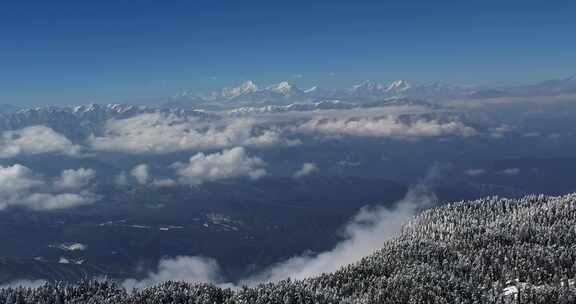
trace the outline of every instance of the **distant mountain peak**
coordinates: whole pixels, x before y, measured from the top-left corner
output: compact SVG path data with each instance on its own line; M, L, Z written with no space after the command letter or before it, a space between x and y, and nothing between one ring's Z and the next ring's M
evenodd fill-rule
M376 91L380 92L385 90L385 86L382 84L372 80L367 80L365 81L364 81L359 84L353 86L353 91L359 91L374 92Z
M276 105L286 105L292 103L314 102L333 99L338 99L353 103L363 103L379 101L387 98L398 97L432 101L439 101L449 99L470 97L475 98L480 98L500 96L513 96L569 94L576 94L576 76L554 79L528 85L495 87L468 85L458 85L442 82L419 83L413 84L405 80L397 80L385 83L372 80L366 80L347 89L325 89L314 86L306 89L302 89L287 81L283 81L259 88L252 80L244 81L237 86L215 91L206 95L195 95L189 91L185 91L175 96L171 100L190 108L204 107L213 109L219 107L228 108L236 104L249 105L261 105L265 104Z
M224 97L231 98L251 93L258 91L258 87L253 81L249 80L247 80L236 87L223 89L222 94Z
M373 93L398 93L406 91L412 87L407 81L403 80L398 80L394 81L387 85L371 80L368 80L352 87L354 92Z
M385 91L388 92L395 92L397 93L405 91L411 88L411 84L404 80L396 80L389 84Z
M292 91L293 87L289 82L285 81L281 81L280 83L274 84L266 88L266 89L277 93L286 94L290 93Z

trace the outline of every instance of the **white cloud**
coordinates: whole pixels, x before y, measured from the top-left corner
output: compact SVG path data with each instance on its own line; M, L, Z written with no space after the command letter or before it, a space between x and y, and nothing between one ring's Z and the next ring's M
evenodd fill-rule
M17 192L35 187L43 186L45 182L36 177L30 169L21 165L17 164L12 166L6 167L0 167L0 193L6 193L12 191Z
M510 133L514 130L514 127L511 126L506 124L501 124L501 125L489 129L489 133L490 137L495 138L502 138L506 135Z
M231 149L216 153L209 154L199 153L191 157L187 163L176 163L172 165L176 169L180 183L190 185L199 185L206 182L239 177L247 177L251 179L257 179L267 174L263 167L267 164L258 157L249 157L243 147L236 147Z
M155 179L152 181L152 185L158 187L170 187L178 185L176 184L178 183L174 180L170 178L162 178L160 179Z
M477 176L482 175L486 173L486 170L482 169L469 169L468 171L467 169L465 173L469 176Z
M318 133L330 135L344 135L370 137L383 137L408 138L446 136L451 135L468 137L476 134L476 130L459 121L450 121L446 122L438 120L427 120L421 119L411 122L404 122L392 116L376 118L357 118L313 119L305 123L298 128L302 131Z
M159 263L157 271L149 273L147 278L143 280L128 279L123 282L123 286L128 290L135 288L140 289L168 281L175 281L216 283L221 281L220 268L218 264L214 259L199 257L194 257L181 256L171 259L162 259Z
M130 174L138 185L145 185L157 187L167 187L176 186L178 183L174 179L170 178L154 178L150 172L150 167L146 164L141 164L134 167L130 172ZM117 185L126 186L130 184L128 178L124 172L122 172L114 178Z
M150 167L146 164L141 164L136 166L130 171L130 175L137 184L158 187L170 187L180 185L187 185L196 186L208 182L219 180L242 177L246 177L254 180L266 175L265 162L257 157L250 157L242 146L209 154L201 153L194 154L187 162L179 162L175 163L170 166L175 172L175 176L165 177L156 177L151 174ZM115 181L118 185L126 185L131 184L123 171L120 175L116 176Z
M314 163L304 163L301 169L294 173L294 178L300 178L318 172L319 170L316 164Z
M87 192L85 193L31 193L20 202L21 205L37 211L61 209L66 209L76 207L82 205L90 204L97 200L96 196L91 193Z
M81 243L62 243L64 244L60 244L51 246L65 251L83 251L87 249L87 246Z
M45 126L31 126L22 129L11 131L5 131L0 134L0 158L9 158L21 155L33 155L49 153L56 153L68 155L78 155L80 150L79 146L75 145L64 136Z
M235 146L266 146L284 143L278 130L257 128L251 120L220 121L220 125L203 123L195 119L184 118L158 113L149 113L126 119L116 120L110 120L106 123L104 135L96 137L91 137L88 141L93 149L103 151L111 151L138 154L161 154L181 151L220 148Z
M71 190L83 188L90 184L90 182L94 179L95 175L95 170L81 168L76 170L72 169L67 169L62 172L60 178L55 181L55 186L62 189L69 189Z
M79 187L74 189L63 188L62 185L69 186L63 180L62 176L76 175L63 172L60 178L53 182L38 175L28 168L17 163L16 165L5 167L0 166L0 211L9 207L22 207L34 210L48 210L69 208L93 203L99 198L88 190L80 187L78 182L70 184ZM67 172L84 172L82 168L76 171L72 170Z
M135 178L138 184L144 185L148 183L150 179L149 169L148 165L144 164L142 164L135 166L130 172L131 176Z
M335 163L339 166L344 167L356 167L361 165L361 162L358 161L356 162L346 160L342 160Z

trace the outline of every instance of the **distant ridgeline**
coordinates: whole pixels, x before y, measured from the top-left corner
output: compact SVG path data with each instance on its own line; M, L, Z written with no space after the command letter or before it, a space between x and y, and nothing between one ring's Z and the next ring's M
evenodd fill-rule
M300 281L286 281L261 285L253 288L225 289L207 284L192 284L172 282L130 293L113 282L86 282L76 286L47 285L36 289L5 289L0 291L0 303L241 303L576 303L575 275L576 271L576 193L561 197L529 196L516 200L491 198L455 203L425 211L406 225L398 237L385 243L382 249L359 262L341 269L335 273Z

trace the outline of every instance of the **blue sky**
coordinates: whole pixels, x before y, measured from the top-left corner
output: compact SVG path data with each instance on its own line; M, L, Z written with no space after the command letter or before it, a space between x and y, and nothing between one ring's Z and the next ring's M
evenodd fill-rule
M213 0L177 1L55 1L0 1L0 103L23 104L114 102L139 98L171 95L185 88L201 92L251 79L266 84L286 79L304 87L318 84L327 87L346 87L365 79L381 80L407 79L414 82L443 81L461 84L515 84L576 75L576 1L487 0L479 1L294 1L221 1Z

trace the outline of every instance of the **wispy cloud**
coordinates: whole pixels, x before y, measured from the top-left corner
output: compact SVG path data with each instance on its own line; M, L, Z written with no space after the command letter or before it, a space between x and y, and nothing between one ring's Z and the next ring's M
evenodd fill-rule
M158 284L163 282L170 281L202 282L217 283L221 282L220 268L218 264L214 259L199 257L179 256L171 259L167 258L160 260L157 271L149 273L146 279L141 280L129 279L124 281L123 285L127 290L140 289Z
M497 174L506 175L515 175L519 174L521 170L518 168L507 168L497 172L499 173Z
M473 177L482 175L486 173L486 170L484 169L469 169L465 171L466 175L471 176Z
M358 261L363 257L372 253L382 247L385 241L398 234L403 224L413 216L419 209L429 207L436 198L425 186L420 185L410 190L404 199L396 203L393 208L383 207L368 207L361 209L359 213L353 217L345 229L344 240L337 245L331 250L317 254L297 256L273 266L261 273L246 279L242 282L251 285L262 282L283 280L288 278L295 279L302 279L317 276L323 273L333 272L344 266Z
M316 164L314 163L304 163L300 169L293 174L294 178L299 178L310 175L319 171L319 170Z

